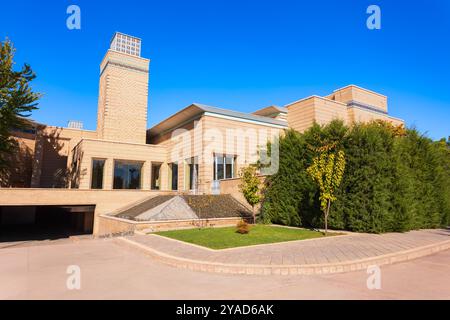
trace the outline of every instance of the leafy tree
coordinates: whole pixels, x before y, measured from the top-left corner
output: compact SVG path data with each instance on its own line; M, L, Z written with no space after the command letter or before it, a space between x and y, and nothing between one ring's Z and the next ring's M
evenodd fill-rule
M240 173L241 183L239 186L240 191L248 203L252 208L253 218L253 222L256 223L256 215L255 206L261 202L261 190L260 188L261 182L258 176L256 167L251 165L241 169Z
M318 188L306 171L311 164L316 154L315 150L318 145L333 145L340 146L345 140L348 129L344 125L342 121L334 121L324 128L316 124L304 133L300 133L292 129L286 131L279 141L279 169L277 173L266 178L266 184L264 190L264 196L262 208L262 218L265 223L275 223L292 226L315 227L323 226L322 212L318 203ZM332 210L329 217L329 223L335 228L344 229L345 225L339 211Z
M321 210L324 214L325 230L326 235L328 232L328 218L332 201L336 201L336 189L340 186L345 170L345 153L341 150L336 153L329 150L335 147L333 146L327 146L320 149L318 156L314 158L311 166L306 169L308 173L318 186L320 193L319 197Z
M25 119L31 115L31 111L37 109L37 100L42 96L38 93L33 92L29 83L36 77L30 66L26 64L18 71L14 71L14 58L15 50L12 43L7 39L0 43L0 173L5 172L8 167L9 157L15 152L16 144L15 140L11 136L11 130L16 129L24 129L28 127L30 122Z

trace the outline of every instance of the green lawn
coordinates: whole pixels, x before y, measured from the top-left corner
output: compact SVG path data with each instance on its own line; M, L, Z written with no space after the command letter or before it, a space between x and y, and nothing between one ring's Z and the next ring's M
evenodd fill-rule
M213 249L222 249L246 246L291 241L324 237L323 233L309 230L288 228L264 225L253 225L249 234L240 234L236 232L236 227L214 228L179 230L160 232L155 234ZM328 234L330 236L337 234Z

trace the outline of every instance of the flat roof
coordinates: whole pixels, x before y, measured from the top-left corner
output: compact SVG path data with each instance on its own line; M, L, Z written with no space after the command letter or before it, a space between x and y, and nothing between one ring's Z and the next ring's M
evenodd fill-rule
M329 98L316 95L312 95L312 96L307 97L293 102L286 105L285 108L287 108L297 103L311 99L317 99L324 100L330 102L347 106L347 104L339 101L329 99Z
M371 93L382 97L387 98L387 96L377 92L352 84L351 84L344 87L334 90L332 94L350 88L355 88Z
M154 136L175 128L196 117L206 113L215 114L234 118L238 121L241 119L249 120L257 122L280 126L287 127L286 121L278 120L271 118L248 113L241 112L209 106L197 103L194 103L162 121L158 124L147 130L150 135Z

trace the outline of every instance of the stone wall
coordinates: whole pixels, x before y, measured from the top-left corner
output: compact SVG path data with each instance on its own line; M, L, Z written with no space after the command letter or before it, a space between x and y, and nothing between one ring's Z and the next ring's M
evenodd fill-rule
M101 159L105 160L103 185L103 189L108 190L113 189L114 163L115 160L123 160L139 162L143 164L141 176L141 190L151 190L151 167L152 163L162 163L160 177L161 175L162 190L168 190L167 148L163 145L155 145L139 144L89 139L84 139L73 151L77 156L78 165L71 167L79 189L90 189L91 185L92 167L92 163L93 159Z
M98 233L99 227L99 222L98 217L103 214L109 214L119 209L158 195L174 194L170 192L127 190L86 190L64 189L0 189L0 206L43 206L47 205L60 206L83 205L95 205L94 230L94 235Z
M31 187L36 188L64 188L68 187L68 169L70 162L71 149L81 140L87 138L91 138L95 139L98 134L94 131L73 129L48 126L38 129L36 136L36 144L33 162L33 173L31 179Z
M16 131L12 133L12 137L17 141L17 148L15 153L9 157L10 165L7 171L0 175L0 187L26 188L31 186L31 181L35 148L35 133L30 133Z
M223 194L227 194L231 195L237 200L251 210L251 208L240 191L239 190L239 186L241 183L241 179L239 178L234 178L236 179L231 179L221 180L220 183L220 193ZM260 176L261 186L263 185L266 178L265 176Z
M387 100L386 96L373 91L362 88L355 86L351 85L337 90L327 97L329 99L345 103L346 104L350 102L357 102L378 108L386 113L388 111Z
M133 56L118 52L109 50L102 62L100 68L100 77L97 125L98 139L145 144L146 140L147 118L148 85L149 75L149 60L139 57Z
M288 110L288 121L289 127L301 132L303 132L310 128L315 122L322 125L328 123L333 120L338 119L343 120L347 125L349 121L347 110L347 105L341 102L334 101L329 99L316 96L313 96L308 98L295 102L287 106Z

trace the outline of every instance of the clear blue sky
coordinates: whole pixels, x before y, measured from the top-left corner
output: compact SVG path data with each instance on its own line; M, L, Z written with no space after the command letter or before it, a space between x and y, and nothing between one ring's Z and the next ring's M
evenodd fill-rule
M374 0L336 1L243 1L226 0L186 1L86 1L82 0L62 1L30 1L18 0L2 2L0 17L0 40L9 37L17 48L16 60L18 64L29 63L38 74L33 88L46 94L40 103L40 110L33 114L34 119L47 124L65 126L68 120L82 120L86 129L95 129L100 61L108 48L111 37L116 30L143 38L143 56L151 59L149 95L149 127L191 103L196 102L247 112L273 104L282 105L313 94L324 95L342 86L354 84L388 95L391 115L405 119L408 125L412 125L436 139L450 135L450 0L408 1L404 0L388 1ZM382 29L373 31L366 29L366 9L371 4L379 4L382 14ZM66 27L66 9L72 3L81 7L81 30L70 31Z

